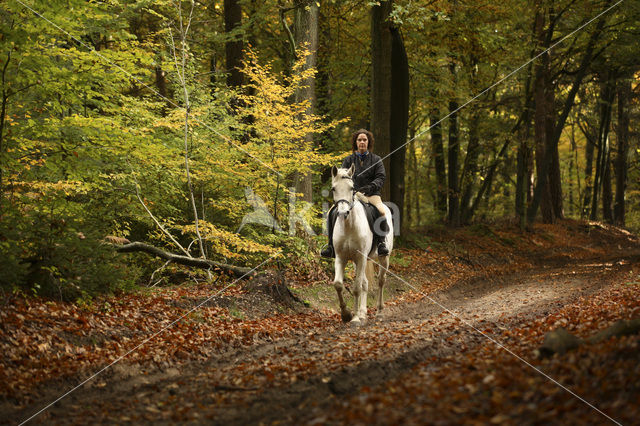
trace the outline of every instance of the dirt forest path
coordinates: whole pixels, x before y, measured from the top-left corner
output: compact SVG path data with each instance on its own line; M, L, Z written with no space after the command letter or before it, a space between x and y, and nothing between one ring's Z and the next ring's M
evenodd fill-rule
M162 423L265 424L411 423L444 424L465 422L534 423L550 421L599 423L610 421L607 416L623 423L635 422L640 399L637 336L622 342L623 349L593 348L549 360L539 360L535 353L546 331L561 325L585 333L608 324L606 318L587 327L580 316L587 309L608 309L606 304L635 296L635 302L626 307L625 315L639 317L637 285L631 286L628 279L640 269L639 250L570 262L565 258L552 256L532 267L507 274L460 280L445 290L411 292L411 296L392 301L380 319L372 319L365 325L356 329L331 320L321 326L296 329L280 338L272 338L223 351L203 361L192 361L164 369L149 369L121 362L41 414L34 422L61 424L113 423ZM25 418L70 386L68 382L48 391L28 408L19 411L13 419ZM591 407L518 359L515 354L536 366L597 408ZM407 273L406 281L418 289L428 288L428 277ZM598 356L604 364L615 366L616 371L596 371ZM494 341L500 342L513 353L500 349ZM627 353L629 345L635 349L635 355Z

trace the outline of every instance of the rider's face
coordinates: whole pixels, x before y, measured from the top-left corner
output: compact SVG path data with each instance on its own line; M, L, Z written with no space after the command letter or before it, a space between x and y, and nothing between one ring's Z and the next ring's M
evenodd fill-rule
M362 133L361 133L357 136L356 143L359 153L364 154L368 149L368 139L366 134Z

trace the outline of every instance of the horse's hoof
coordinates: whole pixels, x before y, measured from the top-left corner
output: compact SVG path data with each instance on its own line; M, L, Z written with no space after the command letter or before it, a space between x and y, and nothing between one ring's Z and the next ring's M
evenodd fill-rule
M355 318L349 322L349 325L352 327L358 327L362 325L363 325L363 323L359 318Z
M343 311L341 314L342 321L345 323L346 323L352 320L353 316L353 315L351 312L347 311Z

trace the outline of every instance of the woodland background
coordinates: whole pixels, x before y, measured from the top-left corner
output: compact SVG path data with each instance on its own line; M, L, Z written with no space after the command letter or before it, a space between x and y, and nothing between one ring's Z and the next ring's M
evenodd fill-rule
M402 208L402 235L419 232L427 225L458 227L480 221L515 220L525 232L535 220L550 223L566 217L600 220L636 231L640 230L638 95L640 2L575 0L549 1L475 1L231 0L202 2L152 1L7 1L0 3L0 53L1 91L0 142L0 287L3 291L53 296L70 300L137 286L161 266L143 254L118 254L109 242L140 241L186 256L252 267L276 254L280 262L300 269L317 267L317 252L325 237L312 235L291 218L302 217L321 235L329 168L349 152L351 132L364 126L374 131L378 155L396 152L385 161L388 176L383 197ZM237 232L245 214L255 211L248 199L266 208L283 230L250 223ZM289 211L292 197L297 200L294 212Z

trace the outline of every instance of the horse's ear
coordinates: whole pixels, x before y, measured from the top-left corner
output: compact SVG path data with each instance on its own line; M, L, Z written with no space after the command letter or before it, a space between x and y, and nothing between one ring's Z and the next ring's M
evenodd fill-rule
M352 164L350 168L348 170L348 174L351 178L352 177L355 171L355 164Z
M332 166L331 171L332 177L336 177L337 176L337 172L338 170L336 166L334 166L336 165Z

